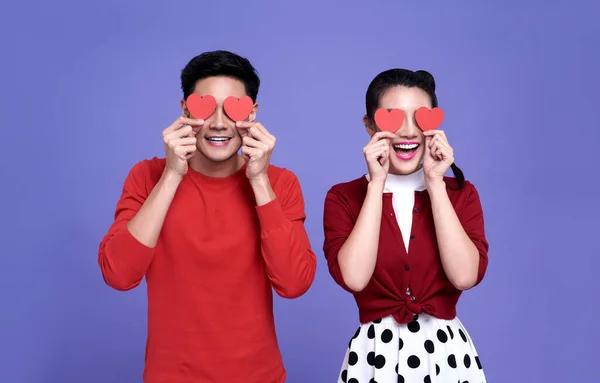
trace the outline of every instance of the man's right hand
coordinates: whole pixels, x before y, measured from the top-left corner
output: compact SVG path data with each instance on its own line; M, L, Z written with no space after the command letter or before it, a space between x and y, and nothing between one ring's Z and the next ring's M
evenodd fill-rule
M193 157L196 151L196 134L205 122L202 120L197 120L184 117L180 117L162 132L165 149L166 161L166 165L165 172L170 173L179 177L183 177L187 173L188 167L188 160Z

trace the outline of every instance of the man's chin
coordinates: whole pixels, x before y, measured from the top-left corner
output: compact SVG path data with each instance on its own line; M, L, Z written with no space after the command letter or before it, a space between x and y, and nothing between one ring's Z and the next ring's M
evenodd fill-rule
M208 150L209 151L202 150L198 150L199 154L211 162L216 163L226 162L237 155L237 151L228 150L215 153L214 151Z

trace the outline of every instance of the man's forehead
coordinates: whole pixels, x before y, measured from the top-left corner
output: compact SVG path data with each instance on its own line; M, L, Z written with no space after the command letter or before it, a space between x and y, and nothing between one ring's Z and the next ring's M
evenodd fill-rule
M208 91L213 92L239 92L241 91L245 93L245 87L243 82L235 78L222 76L216 76L214 77L208 77L201 79L196 82L195 91L198 92Z

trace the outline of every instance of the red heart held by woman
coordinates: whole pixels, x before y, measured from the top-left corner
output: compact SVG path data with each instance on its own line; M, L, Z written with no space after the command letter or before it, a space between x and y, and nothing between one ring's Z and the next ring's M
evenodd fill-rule
M197 94L191 94L186 101L187 108L191 114L194 118L203 120L209 117L213 113L216 108L216 99L211 95L206 95L203 97Z
M376 111L374 115L374 119L376 123L380 130L389 132L394 133L399 130L402 125L404 118L404 113L399 109L393 109L389 110L381 108Z
M234 122L243 121L248 117L252 110L254 104L252 100L248 95L238 99L236 96L231 96L226 98L223 105L224 109L227 114Z
M416 111L415 116L416 121L420 128L424 131L434 130L438 128L441 124L444 118L444 113L440 108L436 107L430 110L429 108L425 107L421 107Z

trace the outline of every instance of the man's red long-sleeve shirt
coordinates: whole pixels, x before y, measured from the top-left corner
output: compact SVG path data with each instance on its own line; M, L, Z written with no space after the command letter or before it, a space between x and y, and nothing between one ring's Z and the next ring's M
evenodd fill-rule
M272 287L281 297L294 298L306 292L314 280L316 261L304 227L305 216L302 192L296 176L289 170L271 165L268 174L277 199L257 208L252 189L245 175L245 167L229 177L221 178L208 177L190 169L180 184L168 212L156 248L146 247L134 238L126 227L128 221L135 215L159 180L165 167L165 159L154 158L136 164L127 177L116 209L115 220L100 245L98 259L105 283L118 290L134 289L146 276L148 296L148 329L144 378L145 383L215 382L282 383L286 375L276 337L272 307Z

